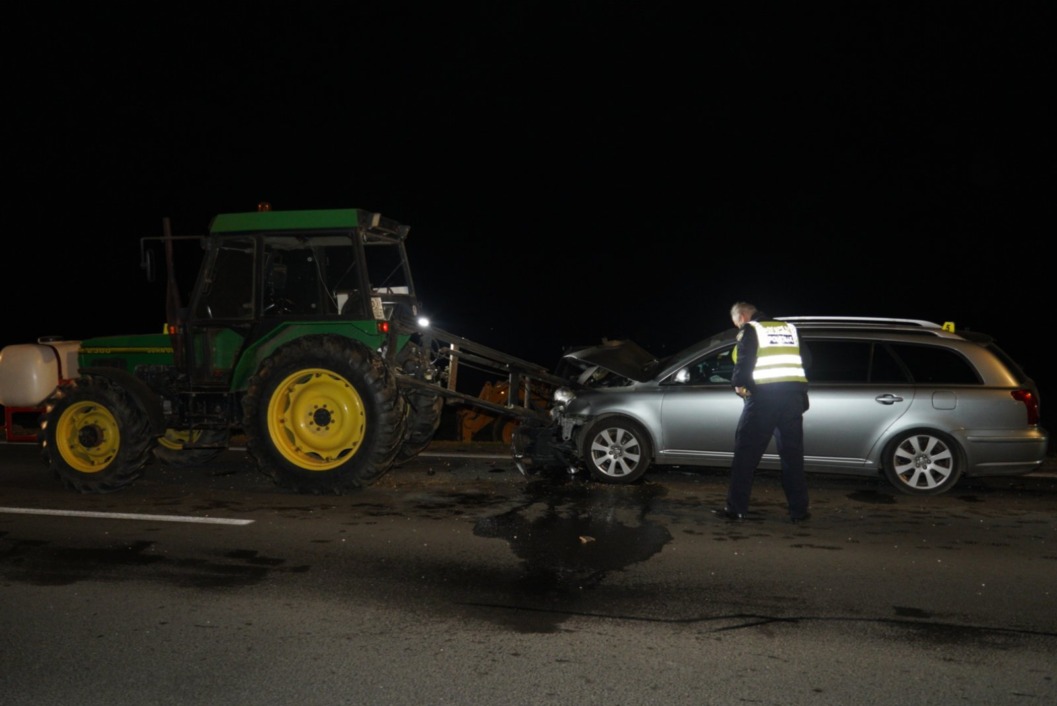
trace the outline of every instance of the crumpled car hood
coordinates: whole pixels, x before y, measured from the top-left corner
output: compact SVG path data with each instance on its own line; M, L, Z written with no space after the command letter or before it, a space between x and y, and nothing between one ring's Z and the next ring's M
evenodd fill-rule
M570 351L562 357L568 361L576 361L580 367L597 366L636 382L643 382L649 380L657 362L657 358L637 344L629 340L606 341L600 345Z

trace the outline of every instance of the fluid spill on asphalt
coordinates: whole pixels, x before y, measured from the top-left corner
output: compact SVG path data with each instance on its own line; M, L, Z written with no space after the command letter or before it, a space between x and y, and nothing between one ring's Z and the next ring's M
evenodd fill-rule
M649 519L654 501L666 494L665 488L656 485L592 486L569 484L560 487L530 484L526 490L526 501L513 509L477 520L473 531L476 536L505 540L521 560L524 573L521 588L530 593L543 594L560 593L594 587L610 573L647 560L673 539L667 528Z
M202 589L227 588L257 584L274 572L301 573L308 570L306 566L285 566L285 560L261 555L255 550L235 550L213 559L193 559L172 557L156 551L155 542L141 541L90 548L75 548L58 546L48 542L19 540L12 543L0 568L0 575L5 580L43 586L64 586L87 580L98 581L127 581L147 578L182 587Z

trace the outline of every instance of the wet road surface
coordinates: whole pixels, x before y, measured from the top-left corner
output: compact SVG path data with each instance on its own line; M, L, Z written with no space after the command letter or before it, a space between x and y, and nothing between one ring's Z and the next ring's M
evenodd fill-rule
M910 498L874 479L811 476L813 518L806 526L787 523L777 476L761 472L749 521L730 523L708 512L723 500L726 476L722 470L653 473L634 486L602 486L567 477L525 480L503 456L422 455L354 496L299 496L275 487L240 452L228 452L208 467L176 470L153 465L133 488L108 496L83 496L64 490L40 466L33 448L0 445L3 478L0 523L1 628L0 685L13 703L569 703L847 703L850 699L891 702L1053 703L1057 649L1057 478L969 479L945 497Z

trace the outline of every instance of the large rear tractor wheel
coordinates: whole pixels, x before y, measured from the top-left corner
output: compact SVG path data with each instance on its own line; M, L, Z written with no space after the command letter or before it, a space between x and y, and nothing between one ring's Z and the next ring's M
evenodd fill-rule
M152 441L147 416L123 387L104 377L84 376L70 385L60 387L46 403L41 425L42 454L47 464L67 488L83 493L108 493L126 488L141 476L143 468L148 460Z
M159 438L153 450L154 457L161 462L173 468L182 468L205 464L219 455L228 445L230 434L225 430L198 430L192 431L172 429L166 429L165 435Z
M271 476L279 485L300 493L339 494L369 485L390 469L405 433L407 412L405 400L398 391L396 380L381 357L362 344L340 336L314 336L295 341L265 360L251 382L243 401L247 447L263 472Z

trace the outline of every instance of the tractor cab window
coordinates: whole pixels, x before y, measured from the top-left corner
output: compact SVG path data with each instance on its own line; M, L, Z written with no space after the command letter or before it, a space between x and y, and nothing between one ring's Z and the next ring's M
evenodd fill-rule
M369 318L369 309L366 289L362 285L362 275L358 249L355 242L351 236L336 236L317 240L317 251L319 252L325 279L325 292L337 312L348 318L359 319Z
M380 319L413 319L415 304L414 290L406 254L402 240L381 235L375 234L367 237L364 241L364 253L370 288L369 294L373 316Z
M285 237L265 240L262 287L262 313L266 316L309 315L333 313L337 310L335 300L327 284L327 251L307 238Z
M202 282L194 308L196 318L207 319L246 320L253 316L254 249L252 240L247 238L228 241L215 250L204 264Z

